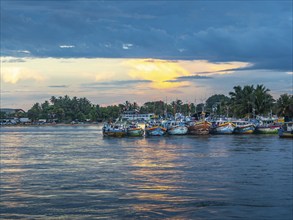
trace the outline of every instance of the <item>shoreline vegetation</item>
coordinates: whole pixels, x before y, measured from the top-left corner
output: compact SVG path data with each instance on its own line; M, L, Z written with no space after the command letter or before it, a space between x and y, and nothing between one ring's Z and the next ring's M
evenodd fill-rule
M291 119L293 118L293 95L285 93L275 100L264 85L248 85L244 86L234 86L233 91L229 92L229 96L222 94L216 94L209 97L205 102L199 103L184 103L179 99L167 103L161 100L157 101L149 101L140 106L135 102L126 101L117 105L111 105L103 107L98 104L93 104L86 98L79 98L75 97L71 98L67 95L58 97L53 96L48 100L43 103L36 103L26 112L22 111L14 112L9 114L1 110L1 123L10 118L26 118L27 120L21 122L16 125L24 124L40 126L45 124L53 126L60 125L64 126L75 125L93 125L101 122L114 121L125 111L134 111L141 114L153 113L156 117L163 118L171 117L178 113L190 116L198 112L204 111L216 116L221 116L239 118L254 118L258 115L265 116L270 116L274 115Z
M81 126L79 127L94 126L102 126L102 122L98 122L100 123L79 123L75 124L61 123L50 123L34 124L30 123L22 124L14 124L2 125L0 126L7 127L76 127Z

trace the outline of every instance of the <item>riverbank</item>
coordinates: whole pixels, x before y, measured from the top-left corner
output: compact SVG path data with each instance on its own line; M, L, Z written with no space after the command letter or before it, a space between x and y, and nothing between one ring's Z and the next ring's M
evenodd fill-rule
M66 126L70 127L75 126L99 126L103 123L78 123L74 124L62 123L44 123L40 124L4 124L0 125L0 129L2 127L39 127L52 126L57 127Z

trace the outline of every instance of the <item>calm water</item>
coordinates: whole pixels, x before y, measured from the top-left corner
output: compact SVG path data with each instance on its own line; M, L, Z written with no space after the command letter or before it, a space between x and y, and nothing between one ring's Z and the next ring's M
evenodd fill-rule
M79 127L1 127L1 202L0 207L1 219L109 219L157 219L161 218L174 219L269 219L292 220L292 156L293 140L281 139L277 136L256 135L238 136L234 135L201 137L189 136L181 136L142 138L102 138L101 127L95 126Z

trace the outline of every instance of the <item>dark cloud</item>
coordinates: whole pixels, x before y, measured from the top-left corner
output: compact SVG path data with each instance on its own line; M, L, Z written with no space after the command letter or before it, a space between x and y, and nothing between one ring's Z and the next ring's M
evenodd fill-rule
M208 76L194 75L192 76L185 76L177 77L177 78L173 80L168 80L164 82L176 82L191 81L195 80L208 79L213 79L213 77Z
M109 86L113 86L113 88L121 87L130 85L134 84L147 83L153 82L150 80L113 80L113 81L95 82L93 83L81 84L81 87L92 87ZM129 88L128 86L127 88Z
M129 1L47 1L43 2L33 1L1 1L1 55L10 56L65 57L138 58L151 58L175 60L181 59L202 59L214 62L231 61L241 61L255 64L249 69L267 69L287 71L292 71L292 1L274 1L171 1L145 1L141 2ZM66 44L73 47L59 47Z
M47 87L52 88L67 88L70 86L66 85L50 85Z

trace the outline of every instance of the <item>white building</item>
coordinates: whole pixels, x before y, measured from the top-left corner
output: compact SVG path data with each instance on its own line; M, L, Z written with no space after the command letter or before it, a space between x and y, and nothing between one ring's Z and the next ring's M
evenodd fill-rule
M146 121L152 119L155 115L154 113L142 114L140 114L135 111L126 111L121 115L123 121L124 120L135 120L142 121L142 120Z
M29 123L32 121L28 118L19 118L19 122L22 123Z

